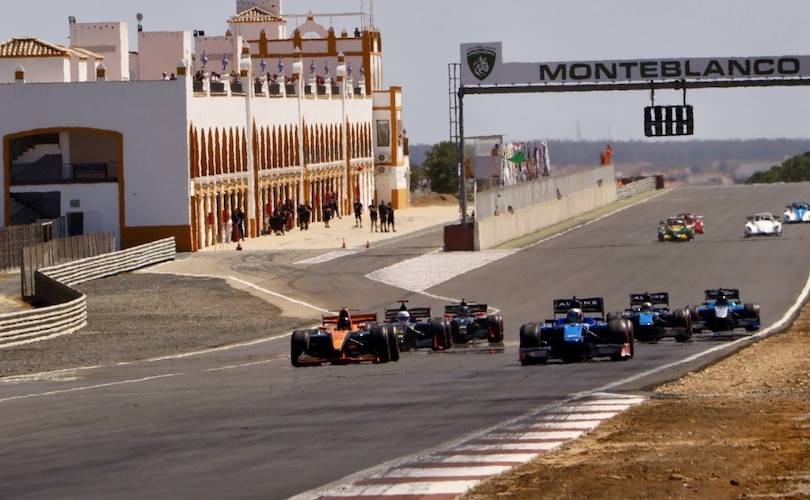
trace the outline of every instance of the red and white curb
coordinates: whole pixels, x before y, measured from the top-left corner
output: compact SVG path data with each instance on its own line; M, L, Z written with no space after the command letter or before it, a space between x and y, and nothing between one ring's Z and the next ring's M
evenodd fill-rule
M602 423L628 408L646 401L644 397L601 393L569 401L541 412L532 413L473 436L437 448L424 455L391 462L324 488L293 497L297 500L348 500L352 499L373 500L449 500L465 493L483 481L537 458L596 428Z

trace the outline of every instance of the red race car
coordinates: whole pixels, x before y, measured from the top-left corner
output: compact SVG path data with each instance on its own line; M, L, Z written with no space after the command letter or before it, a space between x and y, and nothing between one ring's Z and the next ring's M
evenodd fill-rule
M704 234L704 220L703 216L698 216L695 214L690 212L688 213L682 213L676 217L680 219L683 219L687 227L693 227L696 234Z

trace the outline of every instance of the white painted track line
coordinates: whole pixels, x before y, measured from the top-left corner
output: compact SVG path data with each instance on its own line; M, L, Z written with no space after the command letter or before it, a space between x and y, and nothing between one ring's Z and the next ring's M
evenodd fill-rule
M491 434L485 439L502 440L562 440L575 439L584 434L585 430L569 431L555 431L545 431L535 432Z
M390 478L427 477L447 477L470 476L489 476L499 474L511 469L511 466L486 465L480 466L470 466L462 468L442 468L434 467L393 469L385 474L383 477Z
M517 453L513 454L494 454L472 455L453 455L428 457L426 460L431 462L458 463L478 462L483 463L512 462L526 463L539 456L539 453Z
M546 451L554 449L562 445L564 441L552 441L554 442L532 443L510 443L498 444L480 445L476 444L458 447L449 452L472 452L495 451Z
M325 491L322 496L333 497L381 496L404 495L424 495L447 494L460 494L465 492L479 484L481 480L456 480L454 481L443 481L434 483L426 482L419 482L385 485L354 486L343 488Z

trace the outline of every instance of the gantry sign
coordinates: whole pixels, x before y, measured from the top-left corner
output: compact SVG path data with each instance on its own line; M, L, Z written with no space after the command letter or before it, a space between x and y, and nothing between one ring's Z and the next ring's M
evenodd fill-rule
M464 127L463 116L463 99L465 95L563 92L647 90L651 92L652 105L644 109L644 131L646 136L662 136L691 135L694 128L694 111L686 102L686 89L782 86L810 86L810 55L743 57L636 59L621 60L529 63L517 62L504 62L502 42L461 44L460 79L458 94L458 130L460 157L463 158ZM684 96L683 105L669 106L655 106L653 93L659 89L683 90ZM462 213L466 215L466 184L462 182Z

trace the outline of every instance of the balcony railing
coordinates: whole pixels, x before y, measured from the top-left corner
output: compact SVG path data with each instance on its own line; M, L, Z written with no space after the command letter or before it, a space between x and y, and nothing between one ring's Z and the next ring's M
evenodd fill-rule
M118 163L112 162L110 163L91 163L51 165L29 164L17 164L11 166L10 179L10 184L14 186L27 185L60 184L103 183L112 183L118 181Z

